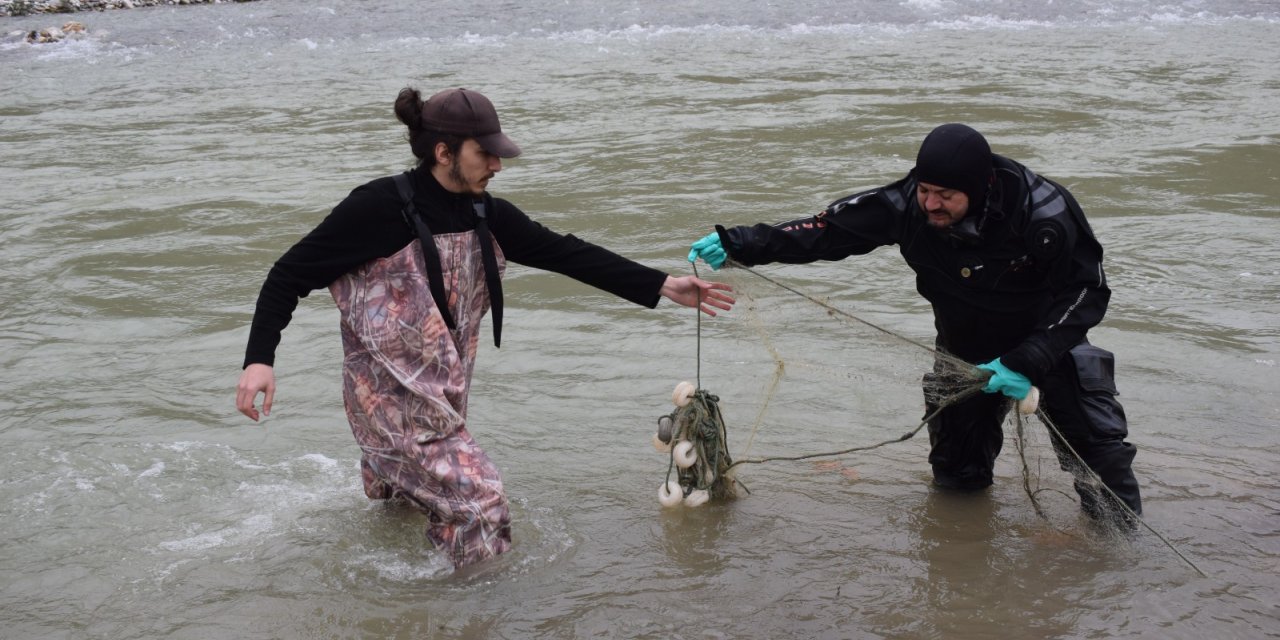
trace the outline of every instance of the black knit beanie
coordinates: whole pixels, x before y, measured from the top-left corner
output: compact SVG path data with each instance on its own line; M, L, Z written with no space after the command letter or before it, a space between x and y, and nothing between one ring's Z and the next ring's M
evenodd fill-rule
M972 210L980 211L984 203L993 174L992 154L989 145L981 133L966 125L953 123L938 126L925 138L918 152L915 171L918 181L963 192L968 196Z

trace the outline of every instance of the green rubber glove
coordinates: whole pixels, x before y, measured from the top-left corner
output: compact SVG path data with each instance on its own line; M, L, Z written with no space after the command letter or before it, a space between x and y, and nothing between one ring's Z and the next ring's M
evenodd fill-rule
M998 358L987 363L978 365L976 368L992 372L992 374L983 390L987 393L1000 393L1016 400L1022 400L1029 394L1032 385L1027 377L1008 368Z
M693 243L687 260L695 263L697 258L701 258L714 270L718 270L724 263L727 258L727 254L723 247L718 233L714 232Z

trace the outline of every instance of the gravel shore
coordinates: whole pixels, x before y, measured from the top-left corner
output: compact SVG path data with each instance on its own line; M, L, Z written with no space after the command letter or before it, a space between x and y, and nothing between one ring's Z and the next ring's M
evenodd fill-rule
M15 16L39 14L66 14L87 11L97 11L155 6L167 6L228 3L233 2L246 2L254 0L0 0L0 16Z

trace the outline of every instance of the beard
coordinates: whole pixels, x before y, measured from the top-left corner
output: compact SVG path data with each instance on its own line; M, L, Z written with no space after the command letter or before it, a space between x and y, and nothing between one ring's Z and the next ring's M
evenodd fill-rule
M452 182L462 188L464 192L479 195L485 191L478 181L471 181L463 175L461 167L459 163L454 163L449 170L449 177Z
M450 166L449 175L451 181L467 190L470 190L471 186L469 182L464 177L461 170L460 164L456 162Z

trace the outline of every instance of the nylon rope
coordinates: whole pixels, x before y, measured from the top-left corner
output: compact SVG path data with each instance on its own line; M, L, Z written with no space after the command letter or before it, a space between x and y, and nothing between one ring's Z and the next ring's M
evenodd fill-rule
M853 447L837 451L813 453L796 456L773 456L758 458L743 458L727 466L726 473L741 465L780 461L799 461L872 450L895 443L910 440L943 410L980 392L991 374L945 352L866 320L731 259L726 259L724 266L735 267L821 307L829 313L864 325L884 334L929 352L935 357L958 367L972 369L976 382L939 401L937 408L922 419L919 424L899 437L869 445ZM1134 512L1089 466L1042 409L1037 408L1036 415L1062 447L1069 453L1093 486L1102 488L1111 499L1111 504L1120 507L1126 517L1139 524L1155 536L1180 559L1203 577L1209 577L1170 541ZM1047 517L1030 485L1030 472L1025 455L1024 430L1025 417L1015 413L1017 422L1017 445L1022 464L1023 486L1037 515L1047 521ZM784 370L783 362L766 337L765 343L776 363L774 377L753 425L744 456L746 456L762 422L770 399ZM697 381L698 395L702 395L701 384L701 349L702 331L700 303L695 309L697 316ZM696 278L698 274L695 262L693 269ZM744 486L734 478L734 483Z

